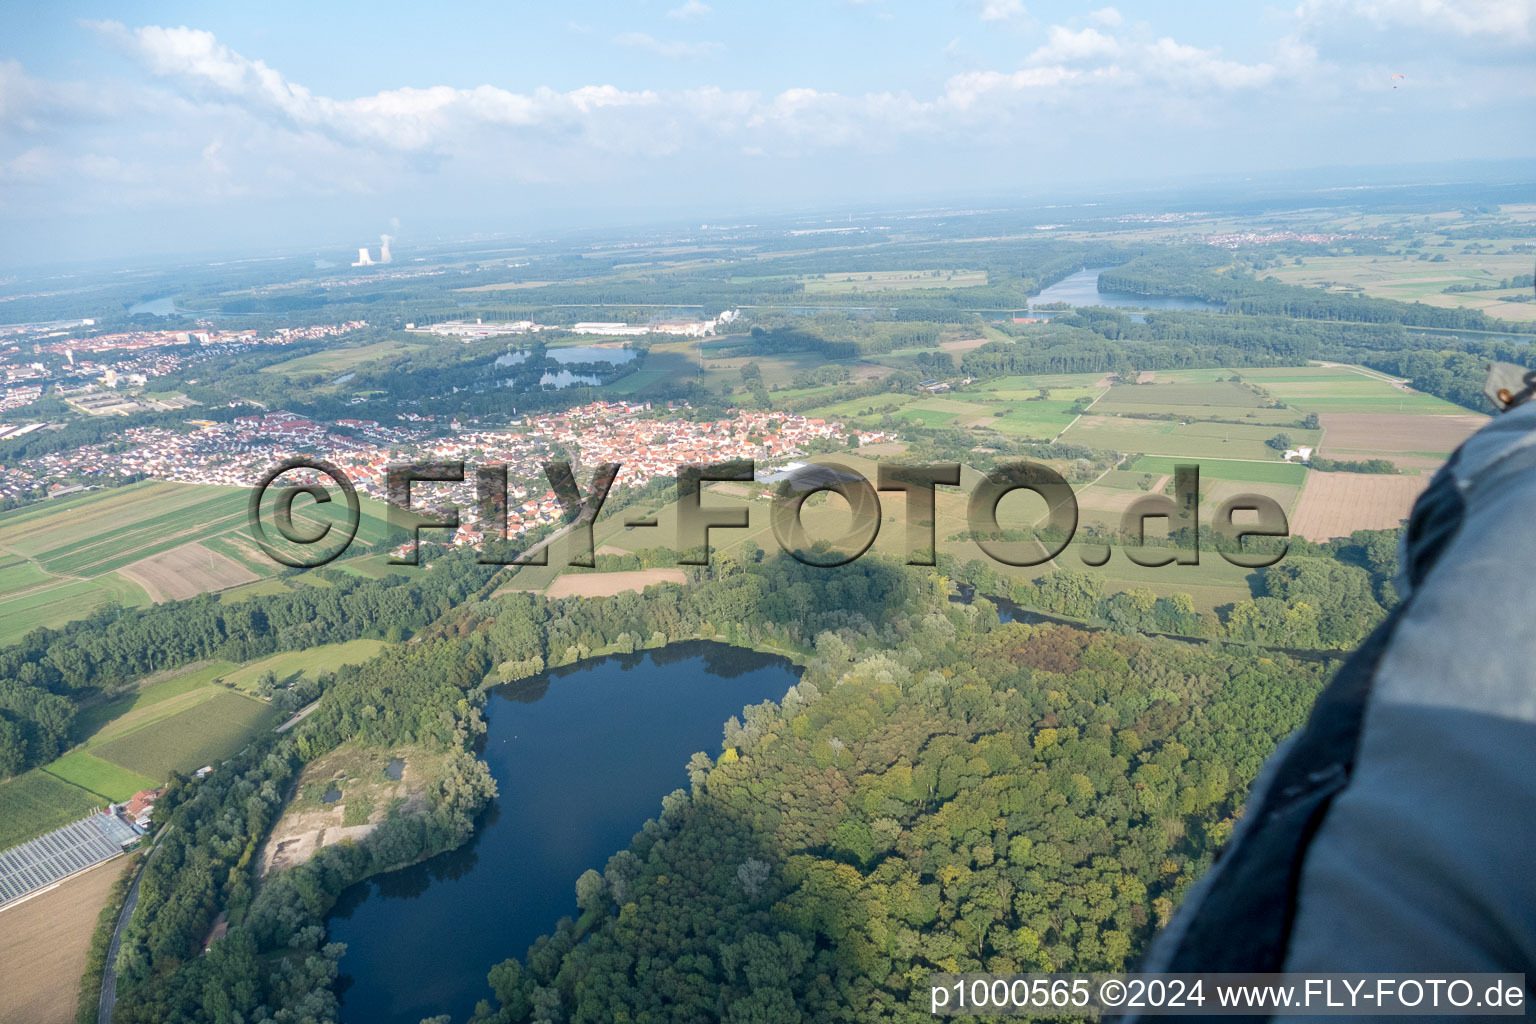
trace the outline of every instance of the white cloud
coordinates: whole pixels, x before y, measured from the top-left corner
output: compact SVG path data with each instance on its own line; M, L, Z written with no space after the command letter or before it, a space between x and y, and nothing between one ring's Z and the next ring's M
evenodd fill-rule
M1028 13L1022 0L982 0L980 15L982 21L1006 21L1023 17Z
M145 182L151 179L151 171L143 165L123 161L116 156L94 153L70 154L53 147L33 147L10 159L0 162L0 180L12 183L49 183L63 178L76 177L112 184L132 184Z
M1090 27L1075 31L1056 24L1049 29L1047 43L1030 55L1029 62L1038 64L1079 61L1104 57L1114 57L1122 53L1122 44L1116 39Z
M615 37L614 42L619 45L649 52L662 57L675 60L708 58L717 56L723 48L721 44L716 42L701 42L695 43L673 40L661 40L642 32L626 32Z
M545 185L569 190L649 174L667 176L669 154L718 159L751 151L791 172L874 160L891 169L918 165L934 153L1016 153L1062 142L1209 139L1212 125L1254 125L1271 113L1290 125L1306 110L1358 111L1348 97L1381 94L1359 88L1360 65L1323 64L1305 35L1282 36L1261 54L1236 57L1157 35L1145 23L1127 24L1102 11L1044 30L1044 43L1014 66L964 65L935 92L915 95L899 90L844 94L801 79L769 91L702 88L635 91L600 82L564 91L542 88L516 92L494 85L402 87L348 99L322 96L260 60L236 52L209 32L186 28L95 25L137 61L156 82L135 87L159 99L152 126L125 120L123 160L160 160L158 174L121 192L170 197L385 195L406 187ZM132 172L86 158L113 150L110 144L52 123L38 100L24 104L41 130L55 129L59 152L0 151L6 180L40 192L59 179L108 190L104 177ZM0 63L0 144L16 123L17 97L34 93L6 85L27 80L19 65ZM614 41L671 57L697 54L639 32Z
M349 100L337 100L315 94L259 60L249 59L220 43L211 33L194 29L148 26L130 31L118 23L107 22L94 25L143 62L151 74L185 83L197 98L236 104L258 116L278 119L299 130L317 132L343 142L403 151L427 151L477 125L521 130L567 125L599 109L650 105L658 99L652 92L627 92L610 85L586 86L563 94L542 88L529 96L488 85L465 89L442 86L423 88L403 87Z
M1048 91L1082 77L1082 72L1057 66L1025 69L1010 73L992 71L968 72L951 77L947 82L944 100L946 104L962 111L968 110L989 94Z
M1172 38L1162 37L1147 49L1150 60L1147 66L1148 73L1165 81L1230 89L1252 88L1267 85L1276 78L1276 69L1269 63L1249 65L1220 58L1212 51L1177 43Z
M704 17L711 13L712 9L709 5L698 0L686 0L681 6L668 10L666 17L677 20L692 20Z
M28 75L20 62L15 60L0 60L0 131L12 129L33 133L64 120L99 119L109 116L139 102L133 90L106 90L90 87L82 83L45 80Z
M1106 7L1091 12L1089 16L1091 20L1109 27L1116 27L1122 24L1123 18L1120 12L1115 7Z
M1306 26L1355 18L1364 20L1379 28L1396 27L1427 31L1449 31L1465 37L1483 37L1518 44L1531 41L1536 34L1536 0L1303 0L1296 9L1296 17Z

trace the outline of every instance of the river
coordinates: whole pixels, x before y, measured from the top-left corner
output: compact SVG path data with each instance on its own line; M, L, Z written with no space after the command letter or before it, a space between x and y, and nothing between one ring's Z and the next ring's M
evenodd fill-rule
M1064 303L1074 306L1097 306L1146 310L1218 310L1224 307L1197 298L1146 296L1125 292L1099 290L1098 277L1103 271L1114 268L1101 267L1084 269L1048 287L1031 300L1031 307L1055 303Z
M688 784L684 765L696 750L718 756L724 721L747 705L781 698L799 674L786 659L716 643L692 642L632 655L599 658L495 689L485 707L488 729L483 754L500 789L469 844L411 867L367 880L345 891L328 921L329 939L347 943L340 983L343 1024L416 1024L423 1017L447 1012L462 1022L481 998L491 998L485 975L491 966L510 957L522 958L535 938L552 931L560 916L576 916L574 882L588 867L601 871L611 855L627 846L644 821L659 814L661 797Z

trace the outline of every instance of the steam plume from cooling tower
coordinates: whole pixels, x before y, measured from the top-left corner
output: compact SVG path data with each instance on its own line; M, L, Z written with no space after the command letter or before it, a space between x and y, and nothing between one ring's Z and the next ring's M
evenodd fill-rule
M390 245L394 238L386 233L381 236L381 248L380 263L388 263L392 260L390 249Z

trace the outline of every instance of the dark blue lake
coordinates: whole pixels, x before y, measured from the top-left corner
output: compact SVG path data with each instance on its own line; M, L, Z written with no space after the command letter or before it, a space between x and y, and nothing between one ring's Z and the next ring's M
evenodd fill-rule
M419 864L360 883L344 892L328 922L329 938L349 945L341 967L342 1019L347 1024L417 1024L424 1017L447 1012L461 1022L479 999L491 997L485 973L509 956L521 958L536 938L552 930L559 917L577 915L573 885L588 867L601 871L612 854L626 847L645 820L657 816L663 795L687 786L686 763L694 751L719 755L723 723L746 705L780 699L799 674L787 660L721 644L692 642L632 655L607 657L556 670L494 691L485 709L489 729L482 755L497 780L499 792L469 844Z

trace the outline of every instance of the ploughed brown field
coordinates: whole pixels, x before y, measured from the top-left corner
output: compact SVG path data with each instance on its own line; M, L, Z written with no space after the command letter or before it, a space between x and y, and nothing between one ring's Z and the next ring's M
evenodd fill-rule
M226 556L210 550L197 543L189 543L137 561L119 570L121 574L141 586L155 602L186 599L201 593L220 590L259 579L258 575Z
M1407 517L1417 496L1429 483L1429 476L1404 476L1385 474L1362 474L1312 471L1308 474L1291 527L1291 533L1316 541L1345 536L1358 529L1384 529L1396 527Z
M658 568L646 570L600 573L566 573L557 578L544 593L547 598L582 597L605 597L627 592L640 592L650 585L665 583L683 583L687 580L683 570L672 568Z
M1449 453L1489 421L1489 417L1476 414L1452 415L1432 415L1372 413L1324 413L1319 416L1323 432L1318 454L1335 459L1358 459L1378 457L1391 457L1393 453Z
M988 343L991 339L984 336L980 336L973 338L952 340L941 342L939 347L944 351L952 353L964 353Z
M96 920L115 880L128 864L128 857L119 857L64 880L58 886L0 912L0 1020L44 1024L73 1024L77 997Z

